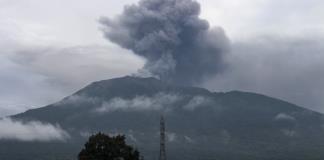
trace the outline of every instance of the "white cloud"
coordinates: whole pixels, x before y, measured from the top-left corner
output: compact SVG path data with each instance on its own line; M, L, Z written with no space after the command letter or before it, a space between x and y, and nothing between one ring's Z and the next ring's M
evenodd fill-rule
M70 137L69 134L58 125L54 125L37 121L32 121L24 123L20 121L16 121L8 118L5 118L0 120L0 139L18 140L21 141L46 141L44 142L51 141L64 141Z
M119 98L121 97L114 98L106 102L103 102L102 106L101 106L94 111L99 112L109 112L117 110L131 111L136 110L161 110L168 111L172 110L175 106L174 104L182 100L184 100L185 95L180 95L172 93L165 93L161 92L151 96L137 96L133 98L129 99ZM182 106L183 109L187 110L192 111L199 107L203 105L207 105L212 102L212 99L211 99L207 97L199 96L195 96L191 98L187 101L189 102Z
M194 96L187 104L183 106L183 108L191 111L195 110L196 108L209 103L212 101L210 98L202 96Z
M168 110L170 106L171 105L180 100L182 98L178 95L174 94L159 93L150 97L146 96L136 96L135 98L129 99L125 99L117 97L118 98L114 98L107 102L104 102L102 106L101 107L96 109L96 112L109 112L117 110L131 111L136 110L162 110L160 109Z
M177 137L176 133L170 132L166 132L167 141L170 142L172 142L176 141Z
M285 113L280 113L276 115L275 120L286 120L295 121L296 119L292 116Z

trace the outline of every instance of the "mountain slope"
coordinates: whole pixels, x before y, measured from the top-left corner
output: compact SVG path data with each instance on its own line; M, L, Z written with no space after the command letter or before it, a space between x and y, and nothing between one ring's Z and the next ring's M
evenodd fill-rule
M37 155L42 159L50 159L47 153L51 153L51 157L70 157L76 156L86 138L84 135L98 131L103 131L107 133L122 133L126 135L129 142L139 148L147 159L156 159L158 154L159 130L159 114L165 114L168 141L167 146L168 159L224 159L228 160L235 159L280 159L319 159L324 158L323 120L324 116L319 113L276 99L258 94L236 91L225 93L214 93L202 88L178 86L162 82L153 78L122 77L114 79L95 82L57 103L41 108L31 110L11 117L14 119L27 121L34 120L58 124L72 135L70 140L61 143L57 142L48 143L34 142L30 144L38 147L38 151L30 150L25 142L0 141L0 146L8 145L0 148L0 159L29 159L13 152L4 151L4 148L20 148L15 152L24 152ZM66 146L63 150L61 146Z

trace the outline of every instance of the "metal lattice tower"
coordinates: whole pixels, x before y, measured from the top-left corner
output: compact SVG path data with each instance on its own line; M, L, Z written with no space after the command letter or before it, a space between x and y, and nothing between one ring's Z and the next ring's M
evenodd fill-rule
M161 115L160 124L160 151L159 160L166 160L166 153L165 146L166 148L165 143L165 126L164 117L165 116Z

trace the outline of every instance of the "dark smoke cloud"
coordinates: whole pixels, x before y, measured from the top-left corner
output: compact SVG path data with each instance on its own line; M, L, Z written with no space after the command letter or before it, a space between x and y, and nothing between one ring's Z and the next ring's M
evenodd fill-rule
M103 18L100 21L103 26L103 30L106 38L124 48L132 50L136 54L143 57L147 60L144 70L149 72L153 75L157 76L163 80L184 84L193 84L201 82L203 79L218 73L224 68L222 57L228 48L228 40L224 32L221 28L210 28L209 23L205 20L199 18L200 10L200 5L196 1L188 0L142 0L136 5L125 6L123 13L113 19Z

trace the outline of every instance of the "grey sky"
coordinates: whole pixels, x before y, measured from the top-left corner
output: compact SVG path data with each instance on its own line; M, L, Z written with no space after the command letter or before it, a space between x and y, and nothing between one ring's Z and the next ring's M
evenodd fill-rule
M134 73L144 65L144 60L138 57L127 50L122 49L103 38L103 33L99 30L100 26L97 20L102 16L112 17L121 12L125 4L137 3L137 0L123 0L122 2L102 0L0 0L0 116L17 113L30 108L39 107L56 101L68 95L92 81ZM205 86L217 91L238 90L253 91L284 99L316 110L324 112L324 81L324 48L322 44L324 31L324 1L320 0L251 0L247 1L237 0L197 0L201 3L202 11L201 17L206 19L214 26L220 26L224 29L232 44L232 53L228 54L229 71L205 83Z
M324 51L324 47L322 44L324 37L316 37L316 36L309 38L304 37L302 38L292 37L294 38L275 36L260 36L256 38L252 38L248 41L234 43L232 47L232 52L227 56L228 67L227 71L210 80L205 82L204 86L213 90L219 91L238 90L250 91L265 94L295 103L311 109L324 112L324 104Z

